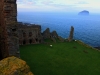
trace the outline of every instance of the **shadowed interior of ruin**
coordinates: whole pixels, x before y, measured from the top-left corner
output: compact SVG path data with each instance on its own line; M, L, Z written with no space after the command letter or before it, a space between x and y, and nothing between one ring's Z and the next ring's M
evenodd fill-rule
M36 42L38 42L38 39L36 37Z
M12 31L15 32L16 30L17 29L13 28Z
M31 44L32 43L32 39L29 39L29 43Z
M26 44L26 40L23 40L23 44Z

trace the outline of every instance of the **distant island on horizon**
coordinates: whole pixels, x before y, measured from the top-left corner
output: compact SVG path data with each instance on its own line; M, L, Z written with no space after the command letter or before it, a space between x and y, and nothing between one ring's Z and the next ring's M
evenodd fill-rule
M85 10L84 10L80 12L79 11L78 15L87 16L89 15L89 11Z

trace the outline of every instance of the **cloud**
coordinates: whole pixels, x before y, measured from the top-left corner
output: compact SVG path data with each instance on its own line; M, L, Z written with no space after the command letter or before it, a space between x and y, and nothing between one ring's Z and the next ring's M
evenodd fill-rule
M100 1L100 0L17 0L17 5L18 3L17 8L18 6L18 11L22 11L20 10L27 11L76 11L74 10L78 11L86 9L90 10L95 12L95 10L98 11L100 10L100 3L99 5Z

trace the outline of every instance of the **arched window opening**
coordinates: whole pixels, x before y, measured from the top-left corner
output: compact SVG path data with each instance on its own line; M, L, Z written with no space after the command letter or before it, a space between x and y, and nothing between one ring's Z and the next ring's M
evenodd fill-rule
M38 42L38 39L36 37L36 42Z
M29 37L31 37L32 36L32 32L29 32Z
M12 31L15 32L16 30L16 28L13 28Z
M32 39L29 39L29 43L32 44Z
M26 40L23 40L23 44L26 44Z

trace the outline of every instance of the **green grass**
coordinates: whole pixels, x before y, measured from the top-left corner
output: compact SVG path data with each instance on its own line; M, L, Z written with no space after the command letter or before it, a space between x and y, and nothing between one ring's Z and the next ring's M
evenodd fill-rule
M21 58L21 59L25 60L30 67L31 71L36 75L100 75L100 52L90 48L86 47L82 45L77 42L73 41L74 42L61 42L55 43L51 42L46 44L38 44L28 45L20 46ZM48 45L52 44L53 46L52 48ZM48 41L47 39L46 41Z

